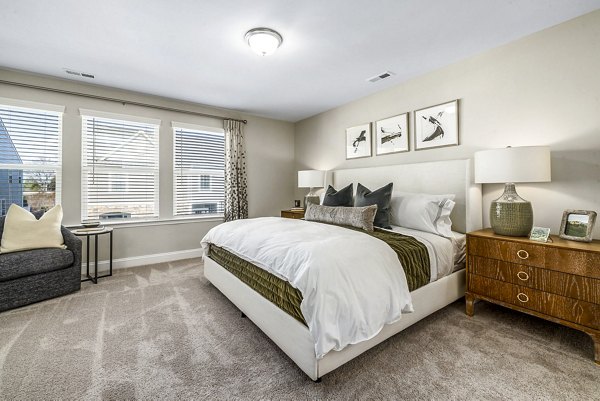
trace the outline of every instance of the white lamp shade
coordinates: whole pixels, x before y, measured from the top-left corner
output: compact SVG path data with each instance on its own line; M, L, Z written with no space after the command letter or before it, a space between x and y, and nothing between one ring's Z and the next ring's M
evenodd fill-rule
M512 147L488 150L476 152L474 156L475 178L475 183L518 183L547 182L551 181L551 167L550 148L545 146L539 146L537 147Z
M324 187L325 179L325 171L315 170L305 170L301 171L298 171L298 188L319 188Z

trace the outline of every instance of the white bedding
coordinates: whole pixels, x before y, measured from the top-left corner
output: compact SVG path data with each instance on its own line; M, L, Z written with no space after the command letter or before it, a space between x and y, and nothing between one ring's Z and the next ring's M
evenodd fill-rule
M393 225L391 231L397 232L404 235L412 236L427 247L431 268L430 283L450 274L464 262L466 237L464 234L453 232L451 237L447 238L435 234Z
M384 242L366 234L341 227L298 220L266 217L224 223L210 230L200 243L206 253L209 244L214 244L289 282L303 294L301 310L315 343L315 356L319 359L332 350L340 350L349 345L367 340L378 334L384 326L400 319L402 312L412 312L412 304L404 271L395 252Z

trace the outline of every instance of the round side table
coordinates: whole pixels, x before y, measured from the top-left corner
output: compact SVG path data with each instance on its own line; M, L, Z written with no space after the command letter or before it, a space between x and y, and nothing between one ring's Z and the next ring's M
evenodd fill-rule
M107 227L100 229L75 229L71 231L74 235L81 237L86 237L86 255L87 259L86 266L86 274L87 278L81 281L91 281L95 284L97 284L99 278L102 278L112 276L113 270L113 228ZM105 234L109 234L110 239L109 258L109 273L104 275L98 276L98 237ZM90 237L94 237L94 276L90 276Z

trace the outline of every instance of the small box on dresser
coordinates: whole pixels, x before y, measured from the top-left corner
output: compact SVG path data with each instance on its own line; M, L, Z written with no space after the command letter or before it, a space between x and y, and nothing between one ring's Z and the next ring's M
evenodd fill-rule
M509 237L497 235L490 229L467 233L467 275L466 314L472 317L474 313L474 301L483 300L535 316L582 331L590 335L594 342L596 363L600 365L600 241L595 240L590 243L584 243L565 240L551 235L552 242L542 243L519 237Z

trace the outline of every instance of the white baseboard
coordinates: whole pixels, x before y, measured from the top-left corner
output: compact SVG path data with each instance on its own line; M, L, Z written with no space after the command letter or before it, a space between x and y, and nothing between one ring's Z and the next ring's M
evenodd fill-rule
M139 256L117 259L113 259L113 269L121 269L133 267L167 262L185 259L202 257L204 251L199 247L198 249L194 249L171 252ZM103 271L109 269L109 260L103 260L98 262L98 270ZM86 268L85 257L82 264L82 271L85 272ZM90 259L91 267L93 267L93 261Z

